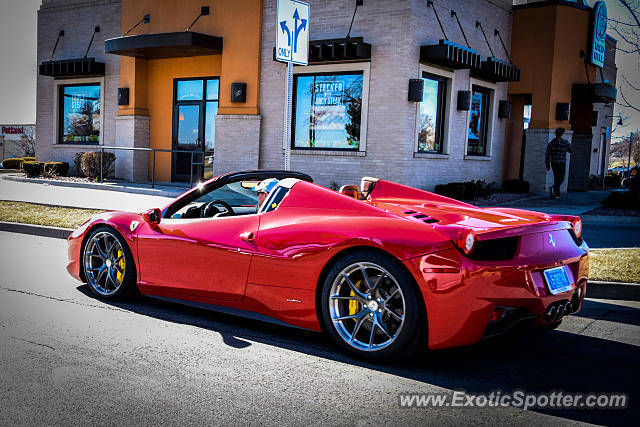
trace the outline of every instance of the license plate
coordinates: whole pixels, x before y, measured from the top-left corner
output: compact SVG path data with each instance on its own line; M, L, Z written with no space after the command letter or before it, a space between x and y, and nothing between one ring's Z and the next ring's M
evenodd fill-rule
M568 291L572 289L572 286L565 269L563 265L562 267L551 268L553 269L544 270L544 275L551 294L556 295L560 293Z

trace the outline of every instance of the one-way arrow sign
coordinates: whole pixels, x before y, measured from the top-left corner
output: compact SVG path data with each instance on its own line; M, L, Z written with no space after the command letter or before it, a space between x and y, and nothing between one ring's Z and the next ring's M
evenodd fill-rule
M276 29L276 59L280 61L289 62L304 65L308 65L309 22L309 4L296 0L278 0L277 24Z

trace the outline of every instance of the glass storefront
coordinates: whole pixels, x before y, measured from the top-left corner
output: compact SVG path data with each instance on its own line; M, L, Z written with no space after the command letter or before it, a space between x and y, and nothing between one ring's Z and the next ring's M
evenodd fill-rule
M360 131L362 110L363 72L346 72L344 73L331 73L303 74L294 76L294 110L292 140L292 148L297 149L348 150L357 151L360 147Z
M419 103L418 146L418 152L429 153L443 153L443 147L444 109L446 89L446 79L425 73L423 75L423 101Z
M101 119L101 88L99 83L88 83L86 84L63 85L59 86L59 134L58 143L63 144L98 144L100 141Z
M473 86L472 92L471 107L469 114L468 132L467 155L475 155L482 156L486 155L487 135L489 98L490 94L489 90L479 87Z

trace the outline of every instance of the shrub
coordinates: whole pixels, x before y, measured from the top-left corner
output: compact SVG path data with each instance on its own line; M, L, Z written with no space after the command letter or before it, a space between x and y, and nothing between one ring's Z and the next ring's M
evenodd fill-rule
M82 155L81 170L84 176L91 178L100 178L101 163L101 152L87 152ZM115 154L113 153L105 152L102 167L102 174L105 178L113 176L115 168Z
M69 167L69 163L65 162L48 162L44 164L43 170L46 175L60 176L64 176L68 173Z
M21 163L23 162L23 158L9 158L3 160L2 163L3 168L8 169L20 169L21 167Z
M40 175L43 171L43 165L45 165L41 162L33 161L26 161L22 163L22 169L26 175L26 176L31 177L36 177Z
M627 190L623 190L619 191L614 191L611 193L601 202L604 207L611 208L631 209L640 210L640 193Z
M79 152L74 154L73 161L73 165L74 169L73 172L75 176L83 176L82 171L82 166L81 168L83 152Z
M525 194L530 192L530 182L520 179L508 179L503 182L502 187L503 192L508 193L521 193Z
M335 181L331 181L328 188L334 191L338 191L340 187L338 183Z
M482 180L475 180L477 181L459 182L455 182L444 184L436 185L434 192L441 195L459 200L471 200L482 197L486 197L495 192L496 188L495 183L488 184Z
M597 175L591 174L589 178L588 184L588 188L591 190L595 189L595 188L599 187L601 188L603 184L603 180L602 177Z
M605 187L611 187L618 188L621 186L622 180L620 176L618 175L608 175L604 177L604 183Z

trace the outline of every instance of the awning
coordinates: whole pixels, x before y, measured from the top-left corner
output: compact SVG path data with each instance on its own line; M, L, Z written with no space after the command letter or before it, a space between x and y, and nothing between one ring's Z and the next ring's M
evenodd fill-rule
M479 68L481 59L475 50L457 44L449 41L441 39L437 45L424 45L420 47L420 62L438 65L453 69L464 69Z
M135 57L146 59L158 59L195 56L213 55L222 53L223 38L195 32L181 32L146 34L120 37L105 40L105 52L117 55Z
M56 78L69 77L98 76L105 76L105 64L102 62L98 62L93 58L80 58L78 59L47 61L42 62L39 66L39 74L43 76L48 76Z
M343 38L333 39L313 40L309 42L309 55L308 59L310 64L333 63L355 61L371 61L371 45L364 42L362 37L355 37L353 38ZM273 60L276 61L276 50L274 46L273 53Z
M591 103L611 103L616 101L617 95L617 89L612 85L608 83L597 83L593 84L572 84L572 102Z
M502 82L519 81L520 77L520 71L514 64L492 57L488 57L487 60L481 62L479 70L474 70L475 75L488 79L495 82Z

